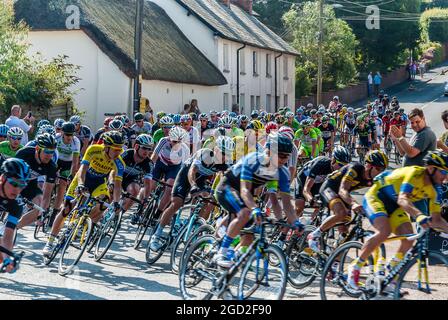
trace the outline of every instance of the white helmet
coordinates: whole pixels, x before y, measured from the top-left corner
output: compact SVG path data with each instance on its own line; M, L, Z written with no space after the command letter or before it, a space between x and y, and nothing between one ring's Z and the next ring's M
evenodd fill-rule
M347 110L348 113L353 113L354 111L355 110L351 107L350 106Z
M24 132L21 128L17 127L13 127L8 130L7 135L10 138L15 138L22 139Z
M221 150L224 153L229 153L233 152L235 148L235 144L231 137L223 136L219 136L216 141L216 145L220 151Z
M185 130L177 126L170 129L169 133L169 137L171 141L182 141L187 138L188 134Z

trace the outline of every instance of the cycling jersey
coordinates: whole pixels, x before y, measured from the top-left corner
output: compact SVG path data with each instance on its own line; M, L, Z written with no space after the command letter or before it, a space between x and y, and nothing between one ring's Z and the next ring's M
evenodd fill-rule
M382 120L384 129L384 134L388 134L390 130L391 120L392 119L388 116L383 116Z
M107 131L105 128L100 128L95 135L93 140L93 144L102 144L102 140L101 138L103 133ZM101 143L100 141L101 139Z
M390 125L393 126L397 126L398 128L403 127L407 126L406 125L406 124L402 119L400 116L399 120L397 120L394 118L390 121Z
M329 123L326 128L322 125L321 124L318 128L322 133L322 138L327 141L327 140L331 138L333 132L334 134L335 130L335 127L331 124Z
M64 141L63 134L57 134L56 137L57 144L57 148L59 155L59 160L60 160L68 162L72 162L73 160L73 156L75 155L79 155L80 153L80 143L79 139L75 136L73 138L70 144L65 144Z
M425 168L417 166L409 166L393 170L389 170L382 173L375 178L373 186L368 190L364 197L363 206L371 223L378 217L383 216L393 219L391 225L394 231L401 223L410 222L409 218L397 203L399 194L404 193L408 194L410 201L418 207L425 206L429 201L429 212L433 213L441 213L442 195L442 187L425 183Z
M331 165L331 159L328 157L320 156L305 164L301 171L297 174L297 186L295 194L295 199L304 199L303 192L306 181L308 177L315 180L313 186L311 190L311 194L318 194L322 184L325 180L328 174L329 174L333 171Z
M124 127L123 130L123 135L125 138L125 144L128 148L132 148L132 141L136 139L137 135L138 135L132 128Z
M317 142L317 134L314 130L310 129L308 134L303 133L303 129L300 129L295 132L295 140L300 140L301 144L301 146L308 148L312 148L312 144L313 142Z
M161 139L165 136L163 130L164 129L159 129L154 133L153 138L155 144L159 143Z
M130 149L125 151L121 156L125 165L124 173L123 175L123 179L131 179L138 178L142 176L146 179L150 179L153 166L149 158L145 158L142 162L136 164L134 157L136 151L134 149Z
M198 174L204 176L212 176L218 172L222 171L226 171L229 167L229 164L223 163L215 163L214 161L210 161L210 163L206 163L206 162L201 160L201 154L203 150L199 150L185 162L185 166L191 167L191 165L195 166L198 170Z
M359 137L359 141L360 145L367 146L368 146L369 140L368 142L368 138L371 133L369 126L365 125L364 124L364 128L359 128L361 127L357 126L354 128L354 135Z
M290 193L290 174L288 169L285 166L275 169L268 168L269 162L265 162L265 154L254 152L242 158L225 173L222 182L224 185L228 185L234 189L239 191L241 188L241 181L252 182L252 192L257 188L264 185L269 182L276 182L269 186L269 191L274 192L278 191L285 193Z
M153 124L151 128L150 134L152 135L156 134L154 133L159 130L160 128L161 130L160 124L161 123L157 122Z
M196 151L196 148L198 148L201 141L200 135L198 129L192 126L188 129L190 130L186 130L189 135L189 145L191 152Z
M86 176L86 180L103 180L109 175L112 170L114 170L117 180L122 180L123 175L125 167L125 164L121 156L114 160L109 159L106 154L104 145L90 145L87 149L85 154L81 162L82 165L87 165L88 167Z
M16 150L12 150L10 146L10 142L8 141L2 141L4 142L0 142L0 154L4 156L4 158L8 158L15 157L16 153L21 149L23 148L23 145L19 145L18 149Z
M28 142L25 146L26 147L31 147L35 148L37 146L37 142L36 140L32 140ZM59 153L57 149L56 150L56 151L53 156L53 159L52 159L56 164L59 158Z
M244 131L242 129L235 127L231 129L230 133L230 137L232 138L237 137L237 136L244 137Z
M81 125L80 128L79 132L76 132L75 135L77 136L80 141L81 145L81 150L83 146L83 140L85 139L89 139L89 144L92 140L93 139L93 135L90 128L84 125Z
M343 119L347 127L351 128L352 130L355 127L356 123L356 116L353 114L351 117L347 114L346 114Z
M172 146L169 137L165 137L160 140L155 149L154 152L159 157L158 161L161 161L164 165L168 166L173 165L178 165L185 161L189 158L190 154L190 150L188 146L183 142L179 143L173 147Z
M150 134L151 132L151 125L150 123L145 121L141 127L137 125L137 123L132 126L131 128L135 133L136 135L145 134Z

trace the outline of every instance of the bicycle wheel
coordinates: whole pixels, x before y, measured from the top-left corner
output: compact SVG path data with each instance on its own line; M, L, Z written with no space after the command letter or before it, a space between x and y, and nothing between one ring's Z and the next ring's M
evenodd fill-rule
M40 225L39 225L36 223L34 231L34 239L37 240L41 240L44 235L47 234L47 233L49 229L49 225L50 217L48 216L46 217L45 217L42 223L44 224Z
M306 239L308 235L314 231L317 228L313 226L306 226L305 230L300 237L296 238L291 244L291 247L288 247L286 251L288 255L288 281L291 285L293 287L297 289L302 289L310 285L315 279L318 272L319 260L309 254L308 252L304 251L308 246Z
M284 254L277 246L273 245L263 250L262 255L257 251L253 253L247 262L242 272L238 290L238 297L245 300L250 298L260 300L281 300L285 294L287 279L287 262ZM270 256L275 256L275 260L280 262L277 266L273 266L269 263Z
M406 263L399 275L394 293L394 299L415 300L447 300L446 289L448 285L448 258L437 252L433 251L429 251L428 254L429 261L426 259L420 262L417 257L413 257L410 261ZM426 263L429 286L429 292L425 279L425 271L418 267L420 263ZM420 282L419 280L419 268L421 272Z
M92 222L90 217L80 217L81 221L74 227L69 236L62 249L60 258L58 271L60 275L66 275L71 272L74 266L78 263L87 247L92 231Z
M157 201L155 199L149 203L145 211L144 210L144 215L142 220L138 225L134 242L134 246L133 247L134 249L138 249L149 227L153 227L153 223L152 218L155 208Z
M152 250L150 245L150 241L147 242L147 245L145 255L146 261L148 265L151 265L158 261L164 253L170 244L172 240L170 234L167 235L162 235L160 239L164 242L163 243L161 247L158 251L154 251ZM154 233L157 229L158 223L152 230L150 234L150 240Z
M321 275L320 286L320 292L321 300L350 299L358 299L361 295L361 291L350 288L347 283L348 268L354 259L358 258L362 247L362 243L354 241L350 241L337 248L328 259ZM366 283L366 279L371 275L370 264L368 264L361 269L360 283Z
M188 226L182 228L180 232L171 249L170 259L170 263L172 271L177 274L179 269L178 267L181 256L184 251L185 245L193 233L197 230L202 226L206 224L205 220L199 217L195 222L190 231L191 233L187 236Z
M114 218L107 221L105 226L103 227L96 244L95 253L95 261L99 262L105 255L112 244L116 236L119 229L120 229L123 213L124 212L120 210L118 214L116 214Z

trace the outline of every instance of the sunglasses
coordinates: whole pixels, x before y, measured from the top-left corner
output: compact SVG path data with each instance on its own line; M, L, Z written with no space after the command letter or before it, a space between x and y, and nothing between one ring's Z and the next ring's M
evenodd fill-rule
M448 171L447 170L443 170L438 168L439 172L443 175L448 175Z
M15 188L24 188L28 185L25 183L21 183L11 178L7 178L7 182L13 186Z
M56 150L57 149L49 149L43 148L42 150L45 154L50 155L51 155L55 154Z
M20 137L8 137L12 140L13 140L17 141L23 139Z
M150 147L148 147L140 146L141 149L147 151L151 151L154 149Z

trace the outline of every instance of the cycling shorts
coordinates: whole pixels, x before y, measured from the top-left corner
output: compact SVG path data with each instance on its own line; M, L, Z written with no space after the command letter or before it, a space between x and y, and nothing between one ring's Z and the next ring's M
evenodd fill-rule
M135 176L123 177L122 185L122 189L125 191L127 190L128 186L134 183L140 186L141 181L139 177L140 176L133 175Z
M65 161L58 159L57 168L58 166L59 175L64 178L68 178L70 176L71 172L71 170L72 162L68 161Z
M86 177L85 185L92 197L96 198L101 197L110 199L110 194L106 178L94 179L87 179ZM65 196L65 200L71 201L77 197L75 191L78 184L78 176L77 174L70 184L68 188L67 192Z
M319 191L323 205L327 207L332 211L334 206L336 203L340 203L346 207L346 208L350 208L349 207L336 192L332 189L328 187L324 187L324 183Z
M174 165L169 166L164 164L164 163L159 160L157 160L156 164L155 164L152 177L153 177L153 179L159 180L164 176L166 182L170 179L175 179L178 173L181 168L182 164Z
M300 180L302 179L297 178L297 183L295 193L295 199L298 200L305 200L305 198L303 194L303 192L306 180L304 181ZM322 185L323 184L317 184L315 183L312 188L311 190L311 194L314 195L319 194L319 191Z
M244 202L240 197L239 192L227 185L224 186L220 184L215 192L215 197L219 204L227 211L231 214L235 214L239 213L243 209L247 207Z
M312 151L312 147L304 146L302 145L299 150L299 153L301 153L305 154L305 157L311 157ZM321 147L323 152L323 143L322 141L321 145L317 146L316 149L314 157L317 157Z
M188 174L190 166L183 165L179 172L174 183L172 193L172 197L178 197L185 200L189 193L191 189L190 183L188 179ZM207 176L196 175L195 180L197 184L200 189L204 189Z

